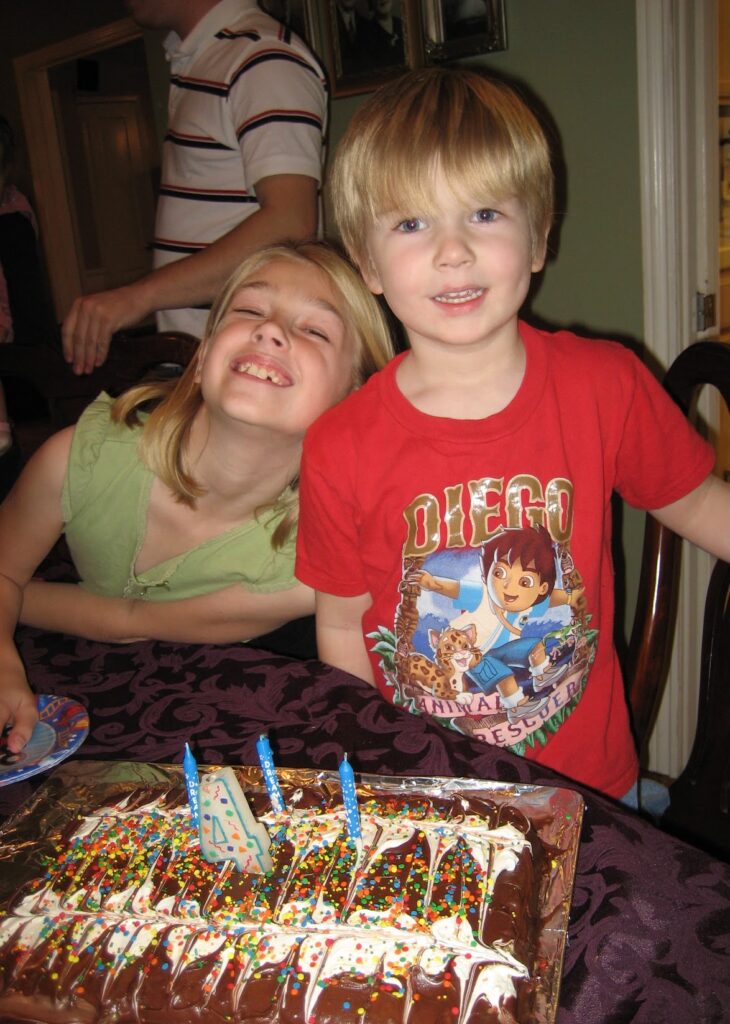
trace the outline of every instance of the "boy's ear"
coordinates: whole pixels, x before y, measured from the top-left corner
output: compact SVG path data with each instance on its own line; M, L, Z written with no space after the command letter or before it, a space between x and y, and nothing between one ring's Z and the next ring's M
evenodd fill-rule
M370 291L374 294L383 294L383 288L376 268L369 252L366 252L362 260L359 265L362 278Z
M531 267L531 271L534 273L541 271L545 265L548 239L549 233L549 228L545 233L533 256Z

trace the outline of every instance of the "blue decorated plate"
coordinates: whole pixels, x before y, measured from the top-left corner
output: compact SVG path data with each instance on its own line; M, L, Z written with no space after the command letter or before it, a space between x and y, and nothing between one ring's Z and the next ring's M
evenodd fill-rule
M89 727L88 713L82 705L66 697L41 694L38 698L39 719L27 744L19 754L12 754L8 752L5 740L9 728L5 729L0 737L0 787L8 785L52 768L65 759L77 749L87 736Z

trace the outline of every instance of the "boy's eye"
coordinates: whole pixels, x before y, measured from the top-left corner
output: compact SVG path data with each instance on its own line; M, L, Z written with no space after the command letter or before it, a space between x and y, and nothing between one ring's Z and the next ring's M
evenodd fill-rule
M405 233L412 233L421 230L425 226L425 222L420 218L408 218L403 220L396 225L396 230Z
M474 220L479 223L490 223L496 220L499 216L498 211L490 208L477 209L473 215Z

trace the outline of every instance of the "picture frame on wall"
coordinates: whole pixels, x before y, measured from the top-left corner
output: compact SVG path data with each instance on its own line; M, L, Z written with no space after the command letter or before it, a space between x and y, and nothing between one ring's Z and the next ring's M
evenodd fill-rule
M326 7L325 27L333 96L342 96L372 91L384 82L419 64L418 37L418 5L410 0L324 0Z
M421 5L423 46L426 62L433 64L478 54L507 50L507 36L504 0L423 0Z
M288 27L309 45L313 51L318 52L321 47L321 35L316 6L316 0L259 0L260 7L271 16Z

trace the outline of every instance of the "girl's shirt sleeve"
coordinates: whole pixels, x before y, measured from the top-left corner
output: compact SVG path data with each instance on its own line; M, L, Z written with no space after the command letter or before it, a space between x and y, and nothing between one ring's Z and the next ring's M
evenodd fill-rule
M129 432L128 428L114 423L111 419L111 410L114 400L103 391L82 413L75 428L69 456L69 461L61 496L61 505L63 521L67 523L71 521L76 511L83 506L99 462L100 454L104 444L111 434L122 429Z

